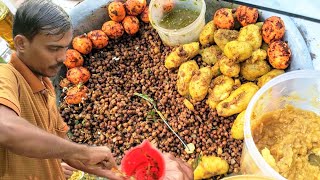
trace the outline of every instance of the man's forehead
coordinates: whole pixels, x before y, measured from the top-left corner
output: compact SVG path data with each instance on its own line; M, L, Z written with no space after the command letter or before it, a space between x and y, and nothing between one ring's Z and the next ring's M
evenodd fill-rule
M68 31L67 32L55 35L48 34L44 32L42 32L36 35L37 37L38 35L38 39L47 43L55 44L57 43L62 44L60 43L69 44L72 40L73 35L72 30L70 30Z

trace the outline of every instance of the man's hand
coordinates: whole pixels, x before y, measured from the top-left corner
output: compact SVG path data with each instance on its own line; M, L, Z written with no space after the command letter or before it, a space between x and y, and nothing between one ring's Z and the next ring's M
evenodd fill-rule
M166 154L164 155L165 159L165 163L166 167L165 174L165 180L193 180L193 171L191 167L187 163L180 159L174 157L170 154Z
M73 173L75 171L76 171L78 170L70 166L64 162L61 163L61 164L64 174L67 180L68 179L69 179Z
M100 167L104 169L112 169L112 168L117 166L112 153L111 154L111 150L108 147L104 146L98 146L96 147L89 147L88 150L84 155L83 159L85 160L81 161L88 167L93 167L91 168Z
M69 165L75 168L88 173L96 175L100 177L105 177L111 180L118 180L122 179L122 178L116 175L111 169L116 167L116 163L111 152L109 148L105 146L100 146L96 147L87 147L85 151L84 152L80 152L75 155L75 157L71 157L70 159L64 159L65 162Z

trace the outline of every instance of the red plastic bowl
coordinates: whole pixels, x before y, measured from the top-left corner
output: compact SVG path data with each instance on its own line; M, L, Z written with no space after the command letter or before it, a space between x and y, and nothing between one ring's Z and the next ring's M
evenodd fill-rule
M121 170L126 173L127 176L131 176L136 178L138 180L162 180L164 176L165 170L165 165L164 158L161 152L156 149L152 147L151 143L149 141L145 140L142 144L133 148L127 152L126 152L124 157L121 162Z

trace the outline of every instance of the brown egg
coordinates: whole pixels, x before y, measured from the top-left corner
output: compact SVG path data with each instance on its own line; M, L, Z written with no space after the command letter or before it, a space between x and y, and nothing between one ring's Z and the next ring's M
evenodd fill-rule
M70 69L76 67L82 66L84 62L84 60L81 54L76 50L72 49L68 49L66 52L66 60L64 62L65 66Z
M137 33L139 30L139 21L137 17L133 16L126 16L122 22L123 26L125 30L129 35L133 35Z
M269 44L273 41L281 40L283 38L285 31L285 26L283 21L280 17L274 16L272 16L264 21L262 28L262 36L264 41L268 44Z
M102 30L109 38L114 39L121 37L124 33L124 29L121 23L114 21L110 20L110 21L105 22L102 27Z
M259 15L258 14L258 9L250 7L240 5L237 9L236 11L236 15L237 19L243 27L247 25L256 23Z
M150 22L149 17L149 6L146 6L146 7L142 13L140 15L141 20L146 23L149 23Z
M88 33L88 38L92 41L93 45L93 47L97 49L101 49L107 46L107 45L109 41L109 39L105 33L101 30L93 30Z
M89 54L91 52L92 48L92 43L90 39L85 35L79 35L81 36L76 36L73 40L72 42L73 48L83 54Z
M214 24L218 27L216 28L225 29L232 29L234 26L234 18L232 12L232 10L227 8L221 8L216 11L213 18L214 22Z
M70 87L72 88L68 89L67 94L65 98L65 100L67 103L68 104L78 104L82 102L83 98L85 98L87 96L88 88L86 86L82 85L78 86Z
M127 14L132 16L136 16L143 12L144 8L145 10L146 4L146 0L127 0L124 5L125 5L126 11L127 9Z
M84 84L85 83L89 80L91 75L89 71L86 68L82 67L77 67L70 69L67 71L67 75L66 76L68 80L72 83L76 85L80 83Z
M290 62L291 52L290 47L289 49L288 44L283 41L275 41L270 44L270 45L267 52L268 56L269 62L274 68L279 69L285 69L289 66Z
M123 3L121 2L113 2L109 4L108 9L108 14L111 19L112 20L118 22L120 22L125 18L126 14L125 8Z

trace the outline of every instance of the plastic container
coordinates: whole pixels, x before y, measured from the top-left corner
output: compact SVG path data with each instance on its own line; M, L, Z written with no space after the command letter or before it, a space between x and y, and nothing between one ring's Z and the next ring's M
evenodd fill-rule
M301 70L299 71L294 71L283 74L273 79L264 85L254 96L251 100L247 108L245 116L244 137L244 147L241 162L241 170L243 174L251 174L267 176L280 180L286 179L278 173L267 164L258 150L253 140L250 127L252 122L256 122L259 117L267 112L268 112L283 108L288 104L301 109L312 111L320 115L320 71L308 70Z
M169 1L159 0L151 0L149 7L149 15L151 24L157 31L164 44L171 46L193 42L199 40L199 36L201 31L205 25L206 4L204 0L173 0ZM160 26L160 22L163 18L165 14L166 5L171 2L174 4L173 9L178 6L183 7L190 8L188 9L194 10L200 13L196 20L187 26L180 29L167 29Z
M0 2L0 37L2 37L9 45L11 49L14 49L13 34L12 35L13 19L13 15L11 11L9 9L6 4L1 1Z

